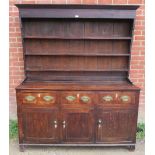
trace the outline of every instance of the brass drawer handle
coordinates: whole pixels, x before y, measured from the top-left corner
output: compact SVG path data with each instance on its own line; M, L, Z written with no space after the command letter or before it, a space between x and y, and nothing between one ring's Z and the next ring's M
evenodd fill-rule
M121 96L121 100L124 102L130 101L129 100L129 96Z
M65 98L69 101L73 101L77 98L74 96L68 96Z
M29 95L24 98L29 102L33 101L37 98L35 96Z
M86 103L90 101L90 97L86 96L82 96L81 99L82 101Z
M102 99L107 102L109 102L113 100L113 97L111 96L104 96Z
M44 96L43 99L48 102L55 99L54 98L53 96L52 96Z

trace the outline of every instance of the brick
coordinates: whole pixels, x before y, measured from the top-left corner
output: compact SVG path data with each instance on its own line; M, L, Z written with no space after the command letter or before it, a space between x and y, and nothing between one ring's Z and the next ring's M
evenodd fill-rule
M144 28L144 25L138 26L140 25L137 26L136 24L135 29L136 30L144 30L145 26Z
M9 38L9 42L13 43L17 41L17 39L15 38Z
M16 26L15 31L21 33L21 30L18 26L17 28Z
M66 0L67 4L81 4L81 0L67 0L67 2Z
M128 0L128 4L141 4L142 2L142 0Z
M16 33L18 32L14 33L9 33L9 37L20 37L21 35L21 33Z
M141 55L137 56L132 56L132 60L144 60L144 56L139 56Z
M37 0L36 3L39 4L51 4L53 2L50 0Z
M15 17L14 20L14 21L19 23L19 17Z
M11 12L11 16L18 17L19 16L19 12Z
M112 0L98 0L98 4L112 4Z
M140 46L136 47L132 47L132 50L136 51L137 50L143 50L144 48Z
M131 65L131 69L143 69L144 67L143 63L142 65L138 65L136 64L134 65L135 66Z
M127 0L113 0L113 4L127 4Z
M9 32L11 33L15 32L15 27L9 27Z
M13 17L9 17L9 22L13 22L14 20L14 18Z
M35 4L35 0L22 0L21 3L22 4Z
M134 55L140 55L140 51L132 51L131 54Z
M17 22L15 23L14 21L13 23L9 23L9 27L19 27L19 23Z
M145 40L145 37L143 36L135 36L135 40Z
M142 20L136 20L135 25L142 25Z
M17 7L16 6L12 6L14 12L15 11L19 11Z
M52 3L55 4L66 4L66 0L52 0Z
M15 43L11 43L9 44L11 48L12 47L22 47L22 44L17 42Z
M10 0L9 1L9 5L14 5L15 3L15 1L13 0L14 1Z
M137 15L136 20L144 20L146 18L143 16L138 16Z
M138 9L136 12L137 17L138 16L141 15L143 15L143 10L142 9Z
M138 30L135 30L134 33L134 35L142 35L142 31Z
M82 4L97 4L97 0L82 0Z
M136 40L136 42L134 39L132 46L132 47L136 46L140 46L140 42Z

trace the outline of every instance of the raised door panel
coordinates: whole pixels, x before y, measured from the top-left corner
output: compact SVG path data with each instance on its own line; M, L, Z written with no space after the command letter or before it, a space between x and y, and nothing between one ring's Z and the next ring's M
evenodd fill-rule
M58 112L55 108L55 110L36 109L34 108L32 109L25 109L23 113L23 118L24 122L23 127L24 125L24 141L30 143L57 143L59 140L59 131L58 116Z
M137 112L133 110L111 110L113 109L105 111L99 110L97 111L96 130L96 142L99 143L128 143L135 142L136 129L137 117Z
M62 120L62 142L65 143L93 143L94 139L94 135L93 134L94 132L93 127L94 129L94 124L93 111L92 111L88 109L80 110L82 109L65 109L64 111L63 109Z

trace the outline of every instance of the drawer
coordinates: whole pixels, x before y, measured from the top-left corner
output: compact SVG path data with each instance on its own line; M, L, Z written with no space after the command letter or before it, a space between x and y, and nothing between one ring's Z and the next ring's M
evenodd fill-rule
M135 104L135 96L136 96L134 92L124 91L112 91L108 92L102 92L98 94L99 102L98 104L100 105L109 106L122 106L131 105Z
M73 106L80 105L84 105L82 106L87 105L93 105L95 101L96 97L95 93L89 92L63 92L61 96L61 104L64 105L75 105Z
M36 93L38 92L26 92L18 94L17 101L18 99L18 103L20 103L28 105L55 105L57 101L57 94L54 92L44 92L38 93L40 92Z

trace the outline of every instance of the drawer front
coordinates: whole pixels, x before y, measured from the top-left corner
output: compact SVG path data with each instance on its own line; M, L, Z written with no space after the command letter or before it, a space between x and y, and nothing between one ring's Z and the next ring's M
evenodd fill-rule
M71 106L77 106L82 105L80 106L85 106L89 105L89 106L94 104L96 97L95 93L89 92L82 92L74 91L72 92L62 92L61 99L61 103L62 105Z
M123 92L117 91L113 92L115 91L111 91L109 92L102 92L98 94L99 102L98 104L100 105L107 106L125 106L134 105L135 103L136 94L134 92L124 91Z
M36 93L38 92L26 92L18 94L17 99L18 99L18 103L28 105L38 105L42 106L41 105L45 106L46 104L46 106L51 105L49 106L54 105L58 103L57 98L57 94L54 92L44 92L38 93L40 92Z

